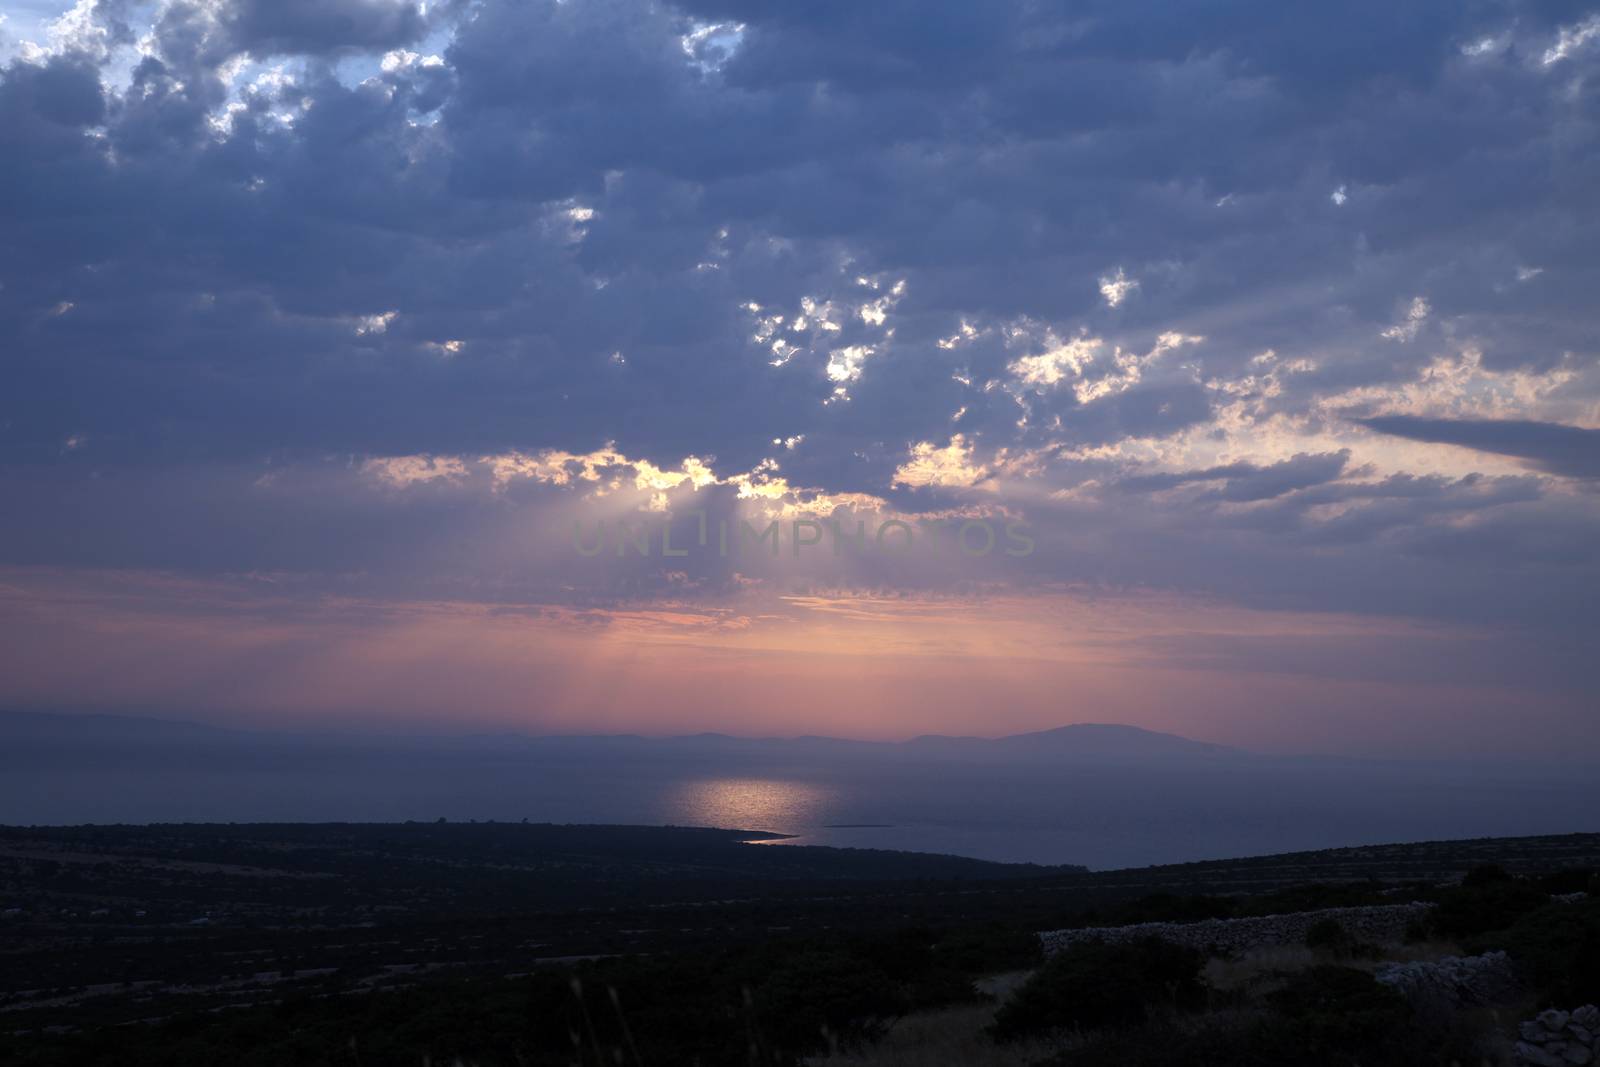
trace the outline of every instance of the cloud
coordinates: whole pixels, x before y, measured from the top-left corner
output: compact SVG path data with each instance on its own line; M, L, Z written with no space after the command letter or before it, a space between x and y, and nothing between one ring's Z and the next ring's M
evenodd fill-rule
M1518 458L1537 469L1563 476L1584 479L1600 479L1600 430L1537 421L1453 419L1392 415L1354 419L1358 424L1376 432L1421 441L1439 443Z
M1216 494L1219 499L1240 502L1272 499L1294 491L1334 481L1345 470L1350 454L1347 450L1336 454L1299 454L1287 460L1264 467L1249 463L1238 463L1200 470L1132 476L1115 483L1120 488L1128 490L1156 491L1202 483L1222 483Z
M1139 280L1128 278L1120 266L1113 275L1102 276L1099 280L1099 289L1108 306L1115 308L1124 302L1139 286Z
M961 434L954 434L946 446L941 448L929 442L920 442L912 448L911 458L896 472L895 484L913 486L948 486L971 487L987 476L988 470L972 465L972 448Z
M663 565L580 571L537 540L573 519L658 513L662 497L727 509L839 506L914 519L988 506L1039 528L1039 552L1007 574L874 563L829 573L768 570L750 580L951 588L992 580L1171 588L1261 605L1493 619L1533 628L1596 624L1574 601L1595 573L1600 503L1554 477L1594 478L1592 428L1600 422L1600 260L1592 101L1599 60L1582 11L1508 2L1407 11L1374 2L1323 10L1254 1L1206 11L1150 2L818 4L555 2L273 4L174 2L80 6L69 27L0 69L0 490L7 505L0 564L296 574L332 590L538 599L678 595ZM733 569L708 567L689 579L725 589Z
M279 54L318 55L344 49L387 51L418 40L426 30L426 21L418 4L404 0L232 0L222 5L221 21L234 49L260 56Z

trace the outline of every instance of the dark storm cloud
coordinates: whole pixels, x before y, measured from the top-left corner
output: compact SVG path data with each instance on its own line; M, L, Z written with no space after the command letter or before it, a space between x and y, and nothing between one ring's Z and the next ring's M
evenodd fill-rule
M1585 479L1600 479L1600 430L1532 421L1447 419L1394 415L1355 419L1359 424L1378 432L1420 441L1441 443L1523 459L1536 468L1556 474Z

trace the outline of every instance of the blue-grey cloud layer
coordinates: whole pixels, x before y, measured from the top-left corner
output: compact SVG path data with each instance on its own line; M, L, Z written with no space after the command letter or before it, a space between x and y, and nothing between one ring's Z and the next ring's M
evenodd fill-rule
M470 545L512 505L441 487L401 504L350 474L369 456L615 448L665 466L697 454L728 476L775 454L791 485L880 494L913 511L960 495L893 484L913 445L962 437L977 465L1034 455L1034 515L1064 532L1036 578L1173 585L1263 601L1568 625L1598 576L1592 430L1558 423L1599 416L1600 48L1585 4L1339 5L971 2L654 4L616 0L477 4L173 2L146 27L135 4L100 3L95 22L0 74L0 341L0 485L10 514L0 547L8 562L382 572L368 546L383 530L396 571L474 569ZM1393 439L1447 443L1526 461L1526 478L1371 470L1339 448L1311 443L1288 458L1144 471L1118 445L1224 432L1221 404L1236 396L1315 435L1362 425ZM1481 372L1555 384L1497 419L1386 411L1441 355L1470 349ZM1114 388L1084 391L1019 374L1016 361L1091 337L1096 368L1155 349L1165 333L1189 338ZM262 473L310 471L296 492L260 489ZM1286 372L1268 388L1248 384L1267 351Z

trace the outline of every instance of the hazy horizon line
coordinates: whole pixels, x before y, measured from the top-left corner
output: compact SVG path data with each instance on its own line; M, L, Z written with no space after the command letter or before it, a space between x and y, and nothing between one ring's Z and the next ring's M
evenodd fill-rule
M31 717L55 720L99 720L185 727L249 737L273 738L389 740L447 740L466 741L509 737L529 741L601 741L677 742L701 740L719 740L755 744L788 744L818 742L877 748L902 748L920 742L958 742L988 744L1080 731L1109 731L1161 742L1180 742L1188 754L1209 754L1265 760L1298 760L1427 766L1579 767L1600 766L1600 759L1577 752L1566 758L1541 758L1520 754L1372 754L1310 749L1266 750L1190 736L1131 723L1078 720L1040 729L990 735L923 733L891 738L842 736L834 734L738 734L716 729L676 733L610 732L541 732L519 728L452 729L408 721L399 725L376 722L364 727L345 722L325 727L303 725L241 724L141 712L91 710L69 711L0 706L0 721L7 717Z

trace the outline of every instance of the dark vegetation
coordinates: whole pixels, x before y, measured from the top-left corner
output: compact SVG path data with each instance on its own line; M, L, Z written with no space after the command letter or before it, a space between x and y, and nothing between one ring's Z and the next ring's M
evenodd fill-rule
M1600 876L1591 868L1563 870L1543 877L1516 878L1497 870L1472 872L1460 887L1444 891L1434 918L1437 931L1459 939L1470 952L1505 950L1517 963L1520 971L1542 1007L1600 1003ZM1561 901L1551 896L1586 892L1584 899Z
M0 1062L22 1064L293 1064L792 1063L834 1048L866 1045L909 1014L978 1000L974 980L1001 972L1040 968L996 1016L995 1036L1009 1040L1062 1030L1086 1035L1059 1063L1398 1063L1424 1046L1470 1052L1470 1040L1414 1012L1357 967L1365 949L1331 928L1312 931L1320 966L1241 992L1208 984L1201 955L1155 942L1114 948L1090 942L1041 966L1036 930L1275 913L1433 898L1440 905L1419 937L1448 937L1475 951L1503 946L1525 970L1540 1001L1568 1007L1600 998L1594 972L1600 921L1595 901L1553 902L1550 894L1593 890L1600 835L1398 846L1100 873L910 854L741 844L762 835L706 830L482 824L0 828Z
M1314 924L1305 941L1325 961L1305 969L1263 973L1255 980L1258 996L1245 989L1218 990L1205 981L1199 956L1154 944L1111 946L1093 942L1072 947L1043 965L997 1014L996 1035L1012 1039L1070 1030L1088 1038L1049 1062L1076 1067L1122 1064L1180 1067L1296 1064L1377 1067L1496 1062L1496 1021L1488 1012L1413 1003L1376 981L1371 972L1341 961L1380 956L1379 946L1361 945L1331 919ZM1412 887L1415 897L1438 904L1416 936L1458 942L1471 954L1504 949L1513 959L1529 993L1522 1012L1600 1002L1600 881L1589 867L1518 876L1497 865L1484 865L1468 870L1456 885ZM1172 909L1189 915L1205 909L1196 902L1184 902ZM1330 887L1319 887L1312 896L1322 898ZM1551 899L1586 892L1583 899Z
M1103 1067L1134 1064L1144 1067L1281 1067L1287 1063L1309 1067L1417 1067L1421 1065L1454 1065L1485 1062L1477 1036L1461 1030L1456 1020L1422 1018L1401 995L1378 984L1368 972L1335 965L1319 965L1285 978L1280 988L1263 998L1263 1010L1241 1017L1216 1014L1197 1019L1169 1018L1135 1029L1114 1032L1048 1061L1060 1067Z
M1207 990L1199 975L1206 958L1198 951L1150 938L1130 944L1114 946L1098 940L1084 943L1049 958L998 1012L991 1032L1001 1041L1058 1029L1079 1030L1129 1026L1145 1022L1154 1011L1191 1012L1207 1005Z

